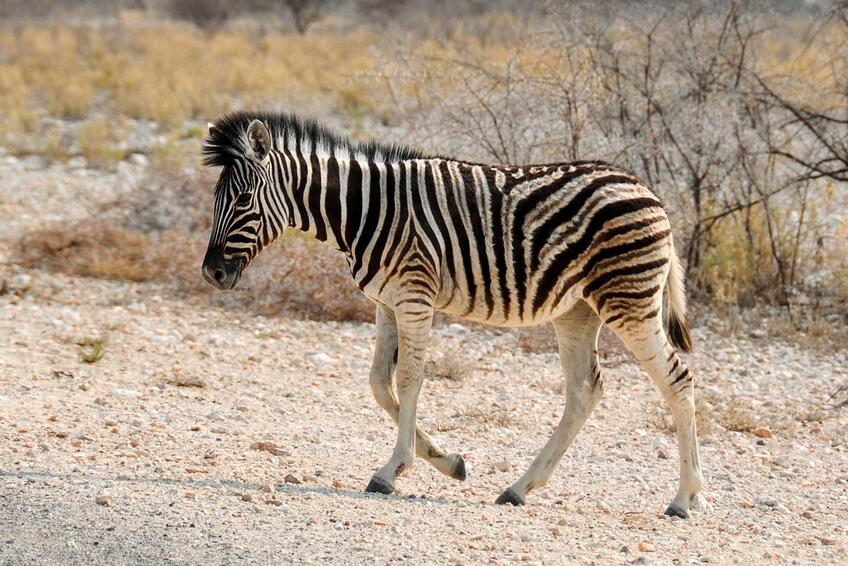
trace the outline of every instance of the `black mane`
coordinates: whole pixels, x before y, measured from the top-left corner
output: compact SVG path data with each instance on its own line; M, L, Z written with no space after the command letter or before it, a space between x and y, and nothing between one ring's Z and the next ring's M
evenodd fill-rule
M394 162L407 159L416 159L436 157L415 149L401 145L379 143L373 140L364 143L353 141L348 137L325 127L314 120L285 113L251 112L240 111L227 114L216 120L203 144L204 166L226 166L236 159L242 159L247 156L249 147L246 132L249 125L254 119L259 119L269 127L275 150L298 150L307 154L317 149L332 156L347 155L354 158L372 161ZM288 147L293 143L296 147Z

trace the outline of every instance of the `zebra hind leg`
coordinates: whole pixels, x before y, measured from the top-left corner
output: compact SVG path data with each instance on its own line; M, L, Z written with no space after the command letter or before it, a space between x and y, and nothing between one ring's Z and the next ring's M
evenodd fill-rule
M678 492L666 510L665 515L689 518L689 508L707 505L699 493L704 483L699 461L696 427L693 379L674 347L669 343L659 315L659 296L649 305L630 309L627 315L621 316L622 308L617 314L607 318L608 325L643 365L660 391L672 414L676 430L680 464L680 482Z
M522 505L529 491L543 487L548 481L555 468L603 394L603 381L597 355L597 337L601 322L599 318L585 302L580 301L574 308L554 321L554 325L558 341L562 367L567 379L565 411L558 426L544 447L521 478L497 498L496 504Z

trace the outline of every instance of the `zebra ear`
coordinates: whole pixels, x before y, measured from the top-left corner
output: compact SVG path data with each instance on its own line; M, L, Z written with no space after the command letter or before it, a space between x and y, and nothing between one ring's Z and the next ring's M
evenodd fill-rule
M247 135L249 143L254 154L256 160L261 161L265 159L272 148L272 142L270 133L266 125L261 120L253 120L250 124L247 131Z
M211 122L207 122L206 127L207 125L207 132L210 136L211 135L217 130L217 128L215 124Z

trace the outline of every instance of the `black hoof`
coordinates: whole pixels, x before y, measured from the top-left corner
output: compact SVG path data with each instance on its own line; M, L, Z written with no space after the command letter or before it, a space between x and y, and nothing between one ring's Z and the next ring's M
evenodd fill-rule
M365 489L365 493L378 493L387 495L394 492L394 487L384 480L375 476L370 481Z
M495 503L499 505L512 504L513 506L517 506L524 505L525 503L524 499L520 498L511 488L506 490L496 499Z
M681 509L673 504L670 504L666 510L665 510L664 514L668 516L677 517L684 519L690 518L688 512Z
M459 481L465 481L466 477L466 469L464 461L462 457L456 454L456 460L450 474L451 477Z

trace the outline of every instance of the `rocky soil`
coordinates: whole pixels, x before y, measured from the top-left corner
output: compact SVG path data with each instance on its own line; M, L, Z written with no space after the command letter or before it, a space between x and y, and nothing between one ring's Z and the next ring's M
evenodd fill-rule
M21 232L49 221L77 219L132 186L141 164L126 164L121 175L42 168L37 164L0 156L0 472L0 564L233 563L287 564L407 562L417 564L538 563L656 564L749 563L837 564L848 556L848 410L831 409L827 398L848 379L846 354L812 350L770 338L767 327L731 332L723 322L702 316L692 322L699 352L685 358L698 381L702 460L711 510L696 512L688 521L661 516L677 485L676 446L656 390L632 358L606 340L607 393L546 488L532 494L524 508L498 507L491 502L522 473L557 423L565 404L557 356L521 353L515 333L444 325L434 330L435 373L444 376L427 382L420 403L421 422L447 449L464 454L470 472L464 484L448 479L420 460L397 484L402 493L388 497L361 493L372 473L388 459L394 442L394 425L372 400L367 378L374 337L371 325L258 317L216 307L202 298L182 299L162 285L95 280L19 268L13 262L12 246Z

